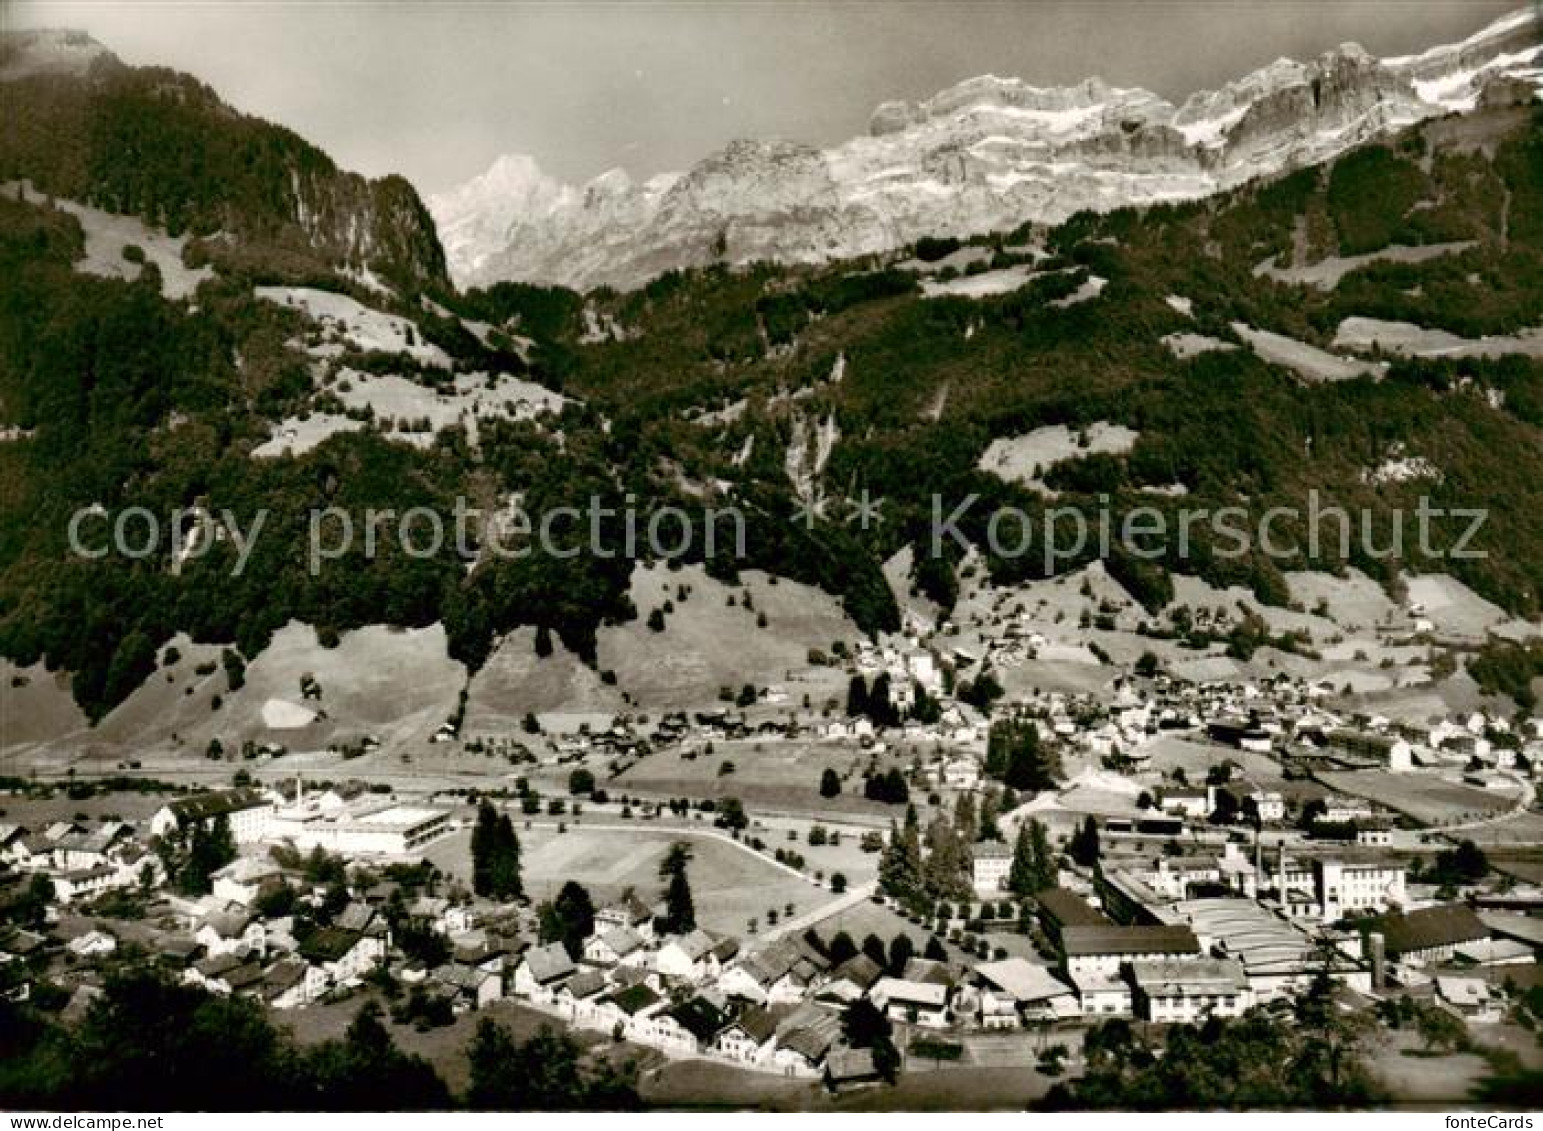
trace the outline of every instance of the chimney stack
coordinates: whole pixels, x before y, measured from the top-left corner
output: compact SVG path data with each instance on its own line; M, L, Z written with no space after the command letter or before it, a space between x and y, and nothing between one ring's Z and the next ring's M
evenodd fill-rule
M1371 983L1373 991L1382 991L1386 986L1385 936L1375 931L1365 936L1365 952L1371 967Z

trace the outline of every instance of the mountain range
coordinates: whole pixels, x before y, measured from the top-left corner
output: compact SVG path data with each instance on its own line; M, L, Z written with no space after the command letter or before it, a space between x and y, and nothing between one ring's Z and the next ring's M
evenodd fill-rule
M1473 109L1493 82L1540 81L1538 31L1532 12L1519 10L1460 42L1408 57L1378 59L1349 43L1306 63L1282 59L1216 90L1196 93L1177 106L1146 90L1114 87L1095 77L1072 87L1045 88L991 75L967 80L920 103L888 102L873 111L868 133L824 150L786 140L738 140L687 170L636 182L616 168L581 186L559 183L525 155L501 156L485 173L429 201L455 282L463 286L514 280L574 287L635 287L667 270L723 262L819 263L888 251L927 236L961 236L1063 221L1078 212L1197 199L1266 175L1317 163L1428 118Z

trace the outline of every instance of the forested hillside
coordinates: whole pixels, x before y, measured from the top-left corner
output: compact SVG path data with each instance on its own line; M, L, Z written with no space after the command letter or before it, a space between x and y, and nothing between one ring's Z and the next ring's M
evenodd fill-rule
M1473 546L1487 558L1439 562L1373 556L1360 546L1315 568L1353 565L1391 584L1400 570L1445 569L1518 614L1543 612L1543 364L1535 357L1379 357L1386 369L1348 380L1314 380L1251 349L1243 331L1256 327L1332 353L1343 320L1374 317L1475 338L1543 326L1543 122L1530 106L1499 98L1470 116L1429 122L1388 145L1197 205L1077 217L1055 231L1019 230L972 242L933 241L881 262L669 273L636 292L587 294L507 284L459 295L448 290L438 241L409 185L350 176L292 133L234 114L192 79L103 59L83 75L40 74L0 82L0 181L29 181L0 195L0 605L0 654L73 672L76 698L97 718L154 671L161 648L179 629L252 657L292 617L334 633L368 623L446 624L454 655L476 666L510 628L542 624L588 659L600 624L637 615L626 596L631 568L619 526L601 531L612 557L463 559L453 545L416 559L391 542L307 570L307 514L320 507L453 510L458 495L493 510L517 494L532 514L554 506L737 504L748 517L747 560L710 563L721 576L752 566L826 588L868 632L900 622L880 565L905 545L917 548L916 584L947 606L961 553L928 557L932 499L982 498L960 524L980 547L992 505L1138 508L1303 506L1307 493L1378 516L1374 544L1387 545L1389 514L1425 495L1440 505L1492 511ZM80 508L143 506L159 517L196 504L268 521L238 577L232 541L177 565L169 553L85 561L68 552L67 522ZM438 396L472 373L537 384L567 399L551 412L458 419L431 436L358 401L359 375L393 374ZM62 203L76 200L184 236L187 263L214 267L189 298L168 298L153 264L119 279L81 269L87 232ZM1228 559L1199 527L1188 558L1113 556L1110 570L1152 609L1167 602L1174 570L1249 587L1265 602L1285 602L1284 563L1257 554ZM324 336L302 309L257 296L258 283L318 286L410 324L409 340L443 350L447 364ZM1057 424L1080 431L1104 421L1138 434L1130 450L1068 459L1042 471L1054 496L979 468L989 444ZM1288 281L1293 270L1392 247L1451 245L1422 262L1352 262L1334 287ZM254 458L278 430L324 413L352 424L301 452ZM787 453L816 425L835 438L824 464L796 483ZM884 498L882 521L865 530L846 519L863 490ZM1001 580L1039 573L1042 559L986 557ZM1386 463L1419 459L1435 475L1375 475ZM791 518L813 496L826 504L812 528ZM1175 334L1210 340L1203 352L1175 349ZM959 284L1008 278L970 297Z

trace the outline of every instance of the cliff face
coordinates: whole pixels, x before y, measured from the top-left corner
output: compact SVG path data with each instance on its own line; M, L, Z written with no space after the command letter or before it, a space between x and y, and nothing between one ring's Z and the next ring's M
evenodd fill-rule
M333 271L378 278L411 289L447 283L444 255L431 217L411 185L399 176L373 180L338 169L326 154L286 129L234 111L194 78L161 68L131 68L79 32L37 31L0 36L0 180L29 179L40 191L79 200L202 239L210 255L233 257L264 268L299 273Z
M1198 93L1177 107L1146 90L1115 88L1095 77L1072 87L1042 88L992 75L971 79L920 103L886 102L873 113L868 134L823 151L785 142L736 142L687 171L635 184L618 169L579 189L547 178L529 158L502 158L485 175L430 201L456 281L464 285L511 279L575 286L636 286L663 270L718 261L816 262L885 251L927 235L962 235L1013 228L1027 221L1056 223L1081 210L1194 199L1261 176L1321 161L1429 117L1472 109L1490 84L1538 81L1539 28L1528 11L1500 20L1464 42L1406 58L1379 60L1349 44L1309 62L1278 61L1216 91Z

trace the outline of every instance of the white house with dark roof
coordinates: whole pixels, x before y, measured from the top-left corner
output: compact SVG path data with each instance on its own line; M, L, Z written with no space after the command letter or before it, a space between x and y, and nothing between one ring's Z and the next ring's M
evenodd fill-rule
M575 973L576 965L563 944L554 942L527 950L515 970L513 984L514 994L538 1001L553 1001L553 996L563 983Z
M1066 927L1062 933L1061 942L1066 969L1074 978L1092 972L1113 976L1128 964L1141 961L1200 957L1201 950L1194 932L1187 926L1111 926Z
M236 788L197 794L175 800L158 810L151 819L150 830L153 836L164 837L180 824L199 823L209 828L220 816L227 817L236 844L256 843L265 839L276 808L273 799L261 791L251 788Z
M617 926L598 931L585 940L583 951L584 961L602 966L614 966L629 961L636 962L643 956L644 941L631 927Z
M724 994L760 1004L801 1003L809 991L820 982L824 968L791 939L782 939L750 955L742 956L724 971L718 979L718 987Z
M699 981L717 978L722 969L716 955L718 940L704 930L698 928L684 935L670 936L664 939L655 957L654 967L659 973L682 980Z

